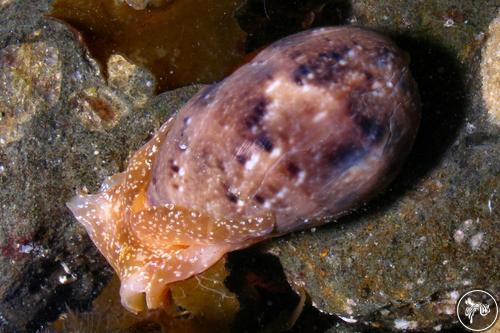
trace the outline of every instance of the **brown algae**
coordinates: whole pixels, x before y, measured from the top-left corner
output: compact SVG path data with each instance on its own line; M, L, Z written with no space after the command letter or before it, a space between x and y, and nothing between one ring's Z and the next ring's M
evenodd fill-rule
M157 91L162 91L194 83L209 83L221 79L237 66L244 56L245 33L240 29L233 14L242 1L224 0L190 0L176 1L157 7L136 10L123 2L104 0L56 0L49 15L67 23L79 33L92 55L105 69L109 57L114 54L120 54L151 71L157 79Z

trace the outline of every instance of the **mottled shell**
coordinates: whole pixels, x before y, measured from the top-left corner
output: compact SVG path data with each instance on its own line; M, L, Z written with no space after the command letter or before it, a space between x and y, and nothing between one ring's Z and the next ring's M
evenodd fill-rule
M176 115L160 128L153 138L133 155L125 171L107 180L98 194L79 195L67 204L121 279L120 293L123 305L132 311L161 307L170 283L184 279L204 271L228 252L245 247L264 239L327 221L324 217L338 216L372 197L392 180L414 141L420 118L418 95L408 69L408 60L390 40L371 31L352 27L313 29L278 41L261 52L257 57L220 83L208 87L191 99Z
M392 180L414 141L420 118L418 97L415 84L408 69L408 59L390 40L374 32L353 27L319 29L300 33L276 42L264 50L251 62L223 81L207 88L189 102L180 112L160 152L148 194L151 201L156 204L172 202L206 212L215 217L230 217L253 216L265 209L276 214L278 231L283 232L303 227L303 220L326 216L336 216L366 200L382 189Z

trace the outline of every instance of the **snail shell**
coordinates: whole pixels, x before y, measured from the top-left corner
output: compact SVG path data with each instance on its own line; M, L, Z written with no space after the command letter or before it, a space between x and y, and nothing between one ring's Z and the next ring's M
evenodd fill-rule
M414 82L409 73L407 60L396 46L386 38L373 32L358 28L346 27L342 28L327 28L303 32L276 42L262 52L251 62L220 83L207 88L189 102L179 115L160 151L158 160L153 169L153 178L147 194L154 205L172 202L206 212L216 218L254 216L265 210L273 211L277 220L277 229L283 232L296 229L304 219L336 215L366 200L392 180L414 139L419 121L418 99Z
M327 217L338 216L364 202L387 186L397 173L415 138L420 118L418 93L408 68L408 60L392 41L374 32L357 27L338 27L310 30L283 39L268 47L226 79L202 90L159 130L151 141L134 154L126 171L107 180L99 194L79 195L67 205L86 228L93 241L120 276L122 302L131 312L161 306L169 283L187 278L208 268L227 252L247 246L264 239L325 222Z

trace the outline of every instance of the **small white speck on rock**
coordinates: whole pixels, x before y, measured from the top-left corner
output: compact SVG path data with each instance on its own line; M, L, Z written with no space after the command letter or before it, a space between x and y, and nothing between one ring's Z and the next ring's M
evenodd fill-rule
M396 329L405 330L410 329L415 329L418 327L418 323L415 321L408 321L404 319L395 319L394 322L394 326Z
M443 26L447 28L452 27L456 24L455 23L453 19L449 18L444 22Z
M483 241L484 235L484 233L482 232L478 232L478 233L472 236L469 241L469 244L473 251L474 250L479 250L480 247Z
M454 233L453 237L455 241L455 242L460 243L464 240L465 236L464 232L460 229L457 229Z
M347 317L339 316L339 318L340 318L344 321L348 323L356 323L357 321L358 320L353 317Z

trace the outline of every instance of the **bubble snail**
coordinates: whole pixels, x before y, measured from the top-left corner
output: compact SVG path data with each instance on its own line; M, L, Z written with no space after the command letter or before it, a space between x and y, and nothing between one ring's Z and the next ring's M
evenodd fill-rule
M275 42L224 80L203 89L157 131L153 138L133 155L126 170L106 180L98 194L79 195L67 204L77 219L86 229L92 240L120 277L122 305L134 312L162 307L170 283L198 274L217 262L225 253L246 247L263 240L293 231L323 224L365 202L386 187L395 176L413 144L420 119L419 96L408 67L408 59L389 39L369 30L353 27L330 27L301 32Z

